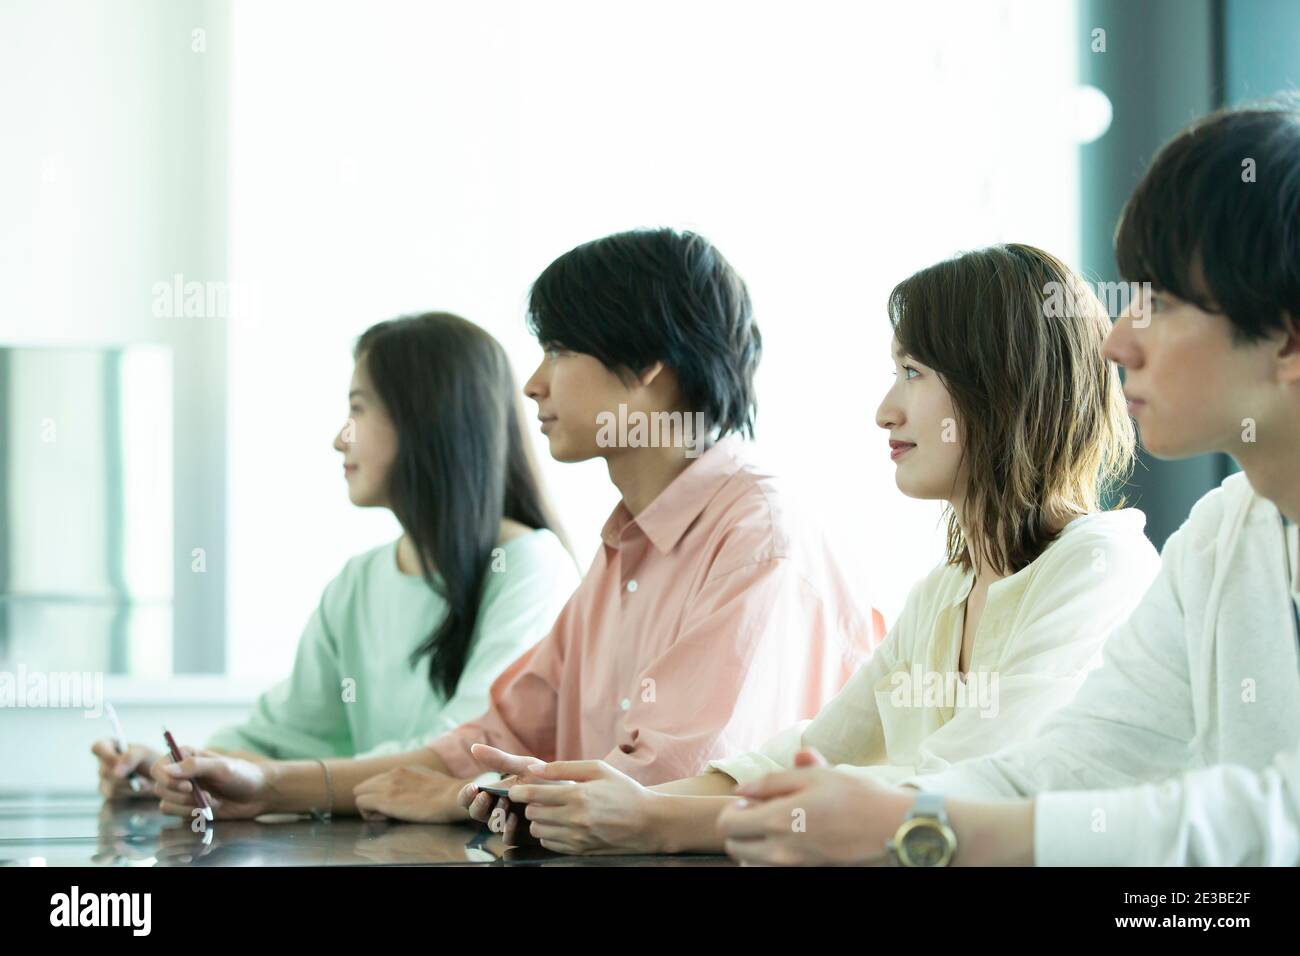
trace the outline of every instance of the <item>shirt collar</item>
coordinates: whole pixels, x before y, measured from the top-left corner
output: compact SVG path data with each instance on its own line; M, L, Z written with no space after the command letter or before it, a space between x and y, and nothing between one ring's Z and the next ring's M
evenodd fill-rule
M637 516L632 516L622 501L617 504L601 531L601 537L606 545L617 548L624 529L634 523L661 553L667 554L675 547L687 530L721 489L728 479L743 467L742 440L737 435L728 435L717 442L687 467Z

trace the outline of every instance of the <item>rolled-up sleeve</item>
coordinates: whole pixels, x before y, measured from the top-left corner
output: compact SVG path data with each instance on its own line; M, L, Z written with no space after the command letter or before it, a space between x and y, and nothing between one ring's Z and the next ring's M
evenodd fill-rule
M480 716L433 740L429 745L452 774L458 777L474 777L484 770L469 752L473 743L483 743L511 753L535 757L548 761L555 759L557 707L557 697L565 653L565 634L574 603L572 599L561 612L549 634L512 663L491 686L488 710Z

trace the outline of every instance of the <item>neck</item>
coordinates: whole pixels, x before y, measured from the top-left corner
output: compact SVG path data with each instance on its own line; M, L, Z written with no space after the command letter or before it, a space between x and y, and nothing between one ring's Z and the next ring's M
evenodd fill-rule
M1257 443L1252 447L1243 446L1243 451L1235 455L1255 491L1275 504L1284 516L1294 523L1300 523L1300 424L1267 444Z
M413 576L422 576L422 572L418 554L413 540L409 534L403 534L398 543L397 552L397 563L399 571L404 575Z
M975 577L975 589L986 588L990 583L1008 576L989 567L985 564L970 543L972 539L964 512L964 498L954 497L949 502L957 518L957 522L968 548ZM1052 530L1059 533L1070 522L1086 512L1070 512L1056 517L1050 522Z
M685 456L685 449L670 447L621 448L606 458L611 482L620 490L624 506L634 516L638 515L679 475L695 460Z
M965 497L955 496L948 501L956 517L958 526L965 541L975 577L974 589L978 590L985 587L1000 576L987 567L973 546L969 523L965 514Z

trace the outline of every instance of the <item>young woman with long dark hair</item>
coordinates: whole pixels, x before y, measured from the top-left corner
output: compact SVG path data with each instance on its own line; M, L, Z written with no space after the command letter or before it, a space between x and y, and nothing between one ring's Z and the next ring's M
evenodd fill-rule
M578 581L576 568L549 515L522 429L517 388L504 350L492 336L469 321L449 313L431 313L382 322L365 331L356 344L347 423L335 438L353 505L390 508L404 530L400 538L352 558L326 589L301 638L292 675L260 697L248 719L209 738L207 754L301 763L297 769L324 784L324 758L379 757L407 752L485 711L491 683L507 665L543 637ZM158 761L160 753L138 744L119 756L108 740L94 745L100 760L101 790L107 797L130 792L128 774Z

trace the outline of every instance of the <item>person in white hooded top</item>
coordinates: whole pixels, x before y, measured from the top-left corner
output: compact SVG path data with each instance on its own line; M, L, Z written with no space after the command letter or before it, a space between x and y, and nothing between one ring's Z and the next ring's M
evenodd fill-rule
M1203 497L1163 549L1161 574L1136 610L1105 642L1102 667L1090 673L1074 700L1048 720L1037 737L893 788L828 770L815 749L798 753L799 769L772 774L737 791L750 802L724 810L718 824L728 852L744 862L786 864L820 863L1158 865L1297 865L1300 859L1300 566L1295 525L1300 516L1300 213L1300 99L1291 97L1215 114L1187 128L1163 148L1124 209L1116 239L1120 273L1143 289L1110 332L1104 352L1127 369L1125 390L1146 449L1164 459L1218 451L1233 455L1243 470ZM805 832L790 833L790 806L806 813ZM1251 157L1253 175L1243 175L1242 157Z

